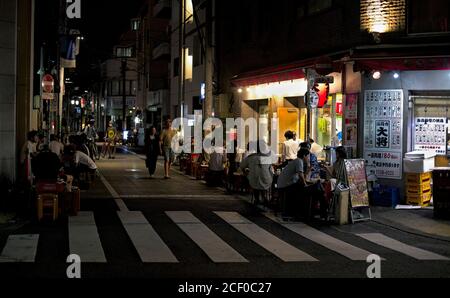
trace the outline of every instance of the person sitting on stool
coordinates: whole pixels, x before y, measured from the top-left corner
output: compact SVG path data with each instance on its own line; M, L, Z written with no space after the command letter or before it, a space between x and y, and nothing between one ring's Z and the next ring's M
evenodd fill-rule
M297 154L297 158L293 160L289 163L284 168L278 178L277 185L282 194L283 202L282 212L283 216L288 216L295 215L299 207L298 200L296 200L297 197L302 195L306 186L307 186L306 179L304 174L306 170L305 166L310 153L308 149L302 147Z

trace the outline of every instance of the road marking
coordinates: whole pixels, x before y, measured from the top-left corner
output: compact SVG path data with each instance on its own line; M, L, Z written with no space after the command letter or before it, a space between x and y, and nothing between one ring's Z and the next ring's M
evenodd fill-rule
M235 201L239 201L241 200L237 198L229 195L181 195L160 194L156 195L126 195L122 196L122 198L127 199L171 199L188 200L203 199L215 201L215 200L220 201L226 200Z
M215 212L216 214L233 227L250 239L285 262L309 262L318 261L318 260L304 252L287 243L266 231L239 214L235 212Z
M180 228L190 238L204 251L213 262L218 263L247 263L248 261L235 250L212 231L189 211L179 211L175 212L165 212Z
M100 179L107 189L113 198L114 198L117 205L120 211L126 212L129 211L126 205L123 201L119 195L111 185L101 173L102 172L98 171Z
M70 253L79 255L82 262L89 263L106 263L106 258L101 243L94 217L93 212L80 212L77 217L69 217L69 243Z
M141 212L118 212L118 215L121 221L136 249L143 263L178 263L177 259L169 248L164 242L147 220Z
M272 214L266 213L265 216L275 222L279 223L284 227L299 235L324 247L348 258L355 261L366 261L368 256L372 254L372 253L349 244L302 223L290 223L281 221Z
M411 246L381 234L377 233L369 233L367 234L356 234L360 237L376 244L398 252L406 255L418 260L436 260L449 261L450 259L446 257L418 248Z
M116 204L121 212L129 212L129 210L126 205L122 199L117 199L115 200Z
M35 262L35 260L39 238L39 235L35 234L31 234L29 235L10 235L7 240L7 242L0 256L0 263L18 262L29 263Z

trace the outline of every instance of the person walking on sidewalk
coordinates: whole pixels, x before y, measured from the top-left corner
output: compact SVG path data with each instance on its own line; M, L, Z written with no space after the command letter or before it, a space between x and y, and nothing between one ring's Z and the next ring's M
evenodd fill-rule
M171 124L172 126L172 122L169 118L168 120L166 120L164 128L160 136L160 149L161 153L164 157L164 172L165 174L164 179L170 179L170 169L175 157L174 152L172 149L172 140L176 135L177 134L176 130L172 129Z
M153 125L150 129L149 133L145 140L146 163L146 167L147 167L149 172L150 178L153 178L156 170L157 161L160 151L159 143L159 139L157 136L157 131L156 129Z

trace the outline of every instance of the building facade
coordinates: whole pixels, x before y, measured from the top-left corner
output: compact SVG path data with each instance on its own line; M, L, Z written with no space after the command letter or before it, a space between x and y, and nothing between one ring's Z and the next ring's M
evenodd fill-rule
M254 1L228 1L217 8L217 40L220 94L224 97L225 111L232 111L234 117L255 118L270 127L273 118L278 118L278 146L284 141L283 133L287 130L295 131L300 140L312 138L323 147L346 146L351 156L365 158L370 171L377 175L381 183L404 188L403 156L414 149L427 150L437 154L436 162L448 166L448 124L449 56L445 49L450 41L449 26L449 3L445 1L342 1L338 0L320 1L286 1L273 3ZM434 133L433 141L424 135L441 128L447 132ZM269 139L269 128L259 132L262 138Z
M0 177L5 178L12 182L17 181L20 177L20 150L25 142L27 133L32 127L32 120L31 113L32 109L33 61L33 39L34 1L10 0L2 0L0 3L0 29L2 37L0 41L0 62L2 66L0 73L0 137L2 141L0 153Z

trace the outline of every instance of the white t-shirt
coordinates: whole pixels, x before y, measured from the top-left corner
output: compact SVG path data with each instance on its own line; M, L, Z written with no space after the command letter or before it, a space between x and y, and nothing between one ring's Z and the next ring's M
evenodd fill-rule
M223 171L224 169L224 164L227 160L226 155L225 153L218 153L214 151L210 156L209 165L209 169L212 171Z
M95 163L89 156L84 153L80 151L76 151L75 156L75 164L77 165L81 164L86 166L90 168L91 170L95 170L97 169L97 165Z
M318 156L322 153L323 149L324 148L316 143L314 143L311 145L311 149L310 152L315 155Z
M61 143L57 141L51 141L49 145L49 150L54 153L60 156L64 150L64 145Z
M284 142L283 151L283 155L282 157L283 161L288 160L293 160L297 159L297 155L299 150L299 143L291 139Z

